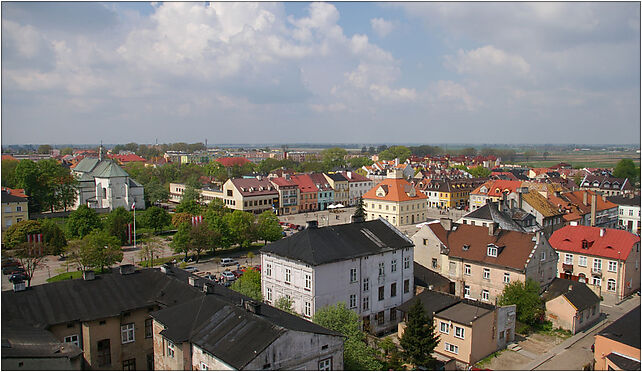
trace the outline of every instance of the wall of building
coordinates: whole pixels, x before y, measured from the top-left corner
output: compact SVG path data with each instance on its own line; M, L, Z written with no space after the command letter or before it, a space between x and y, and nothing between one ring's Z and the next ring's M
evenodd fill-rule
M307 317L309 316L305 314L305 303L309 302L311 307L309 317L312 317L316 308L315 304L315 300L317 276L314 268L309 265L282 257L266 254L261 254L261 278L262 294L265 301L274 306L280 297L289 296L293 301L292 310ZM305 276L306 274L311 276L311 285L309 289L305 289ZM289 283L285 283L285 270L289 268L291 277ZM266 275L271 271L271 275ZM271 289L271 295L268 293Z
M414 261L425 267L440 273L442 272L442 265L441 248L442 244L440 240L439 240L428 226L422 226L417 233L416 232L412 237L414 245ZM433 263L433 260L436 260L436 267Z
M591 326L594 322L598 320L600 315L600 307L598 302L593 306L578 312L575 307L563 296L559 296L556 298L551 300L546 303L546 313L547 317L552 323L554 328L561 328L569 331L575 334Z
M497 350L505 348L507 344L511 342L515 339L516 317L516 305L509 305L507 306L501 306L496 308L495 313L496 320L495 324L496 328L496 332Z
M415 200L399 202L375 199L364 199L364 209L366 213L366 221L373 220L380 218L384 218L394 226L399 226L424 222L426 219L427 208L426 199Z
M22 202L2 203L2 232L8 228L8 227L21 221L25 221L29 219L28 210L28 201Z
M640 360L640 349L619 342L599 335L595 335L594 352L594 357L595 361L594 370L608 370L605 357L612 352L616 352L623 355L628 356L637 360Z
M640 214L641 206L620 205L618 208L618 224L625 227L627 231L640 235L640 221L641 219Z
M168 342L171 342L159 333L165 328L160 322L154 320L153 325L153 344L154 366L154 370L187 370L191 369L191 359L190 344L188 343L174 344L174 357L168 355L167 350Z
M81 370L81 362L82 358L70 359L65 357L51 358L30 358L26 357L22 358L10 358L2 357L1 362L1 367L2 371L13 370Z
M536 239L535 248L530 257L526 266L526 278L530 278L536 281L542 286L549 283L557 276L557 270L558 256L556 251L552 247L542 232L537 232L535 238Z
M228 364L206 351L202 349L197 345L192 345L192 362L191 370L236 370Z

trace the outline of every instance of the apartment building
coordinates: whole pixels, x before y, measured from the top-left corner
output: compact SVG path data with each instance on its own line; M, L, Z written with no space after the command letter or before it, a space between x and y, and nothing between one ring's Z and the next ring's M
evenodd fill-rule
M364 329L375 334L396 329L399 318L396 308L413 296L413 246L411 241L384 219L318 228L313 222L303 231L265 246L261 251L261 281L263 297L268 304L274 304L281 296L293 300L293 310L310 320L318 309L342 302L360 316Z
M349 193L348 202L350 206L356 205L359 199L368 191L374 186L374 182L368 178L362 175L355 172L349 171L345 171L340 173L348 180L348 187Z
M530 233L500 229L496 222L487 226L457 225L448 219L442 219L441 223L432 223L423 226L412 238L415 245L415 260L420 264L436 271L455 283L455 293L459 296L493 303L502 292L505 286L514 281L524 281L529 277L544 286L557 276L557 254L548 242L542 232Z
M566 213L562 216L566 224L571 224L587 226L593 226L609 228L615 228L618 223L618 205L607 200L606 195L601 195L593 191L582 190L563 193L558 193L548 196L549 201Z
M600 175L586 174L580 183L580 190L589 190L595 192L599 192L602 194L609 196L630 194L634 192L635 189L628 178L618 178L607 175Z
M328 206L334 203L334 190L326 178L322 173L313 173L309 175L311 179L314 183L318 190L317 194L318 198L317 202L318 206L317 209L320 211L327 210Z
M424 193L404 179L400 171L392 171L388 174L388 178L382 181L366 193L363 197L366 220L375 220L380 218L384 218L394 226L399 226L419 223L425 221L427 217L427 198Z
M432 208L464 208L469 205L470 192L476 189L483 182L478 179L465 179L443 180L432 179L434 180L423 180L418 183L419 189L428 196L428 206Z
M640 319L641 317L640 306L638 306L611 324L595 335L594 352L594 370L598 371L603 370L625 370L636 371L640 370L641 366L640 358L641 354L640 343Z
M11 189L3 187L0 192L0 198L2 206L2 224L1 228L3 232L12 225L19 222L24 221L29 219L28 208L28 196L24 193L24 189Z
M640 235L640 223L641 219L640 214L641 199L639 195L635 197L632 193L625 196L615 196L607 197L608 201L617 205L618 205L618 227L625 229L630 232L635 234Z
M271 178L270 181L278 192L279 202L277 209L277 215L283 215L294 214L299 213L299 207L300 191L296 183L292 180L292 176L289 174L286 174L282 177Z
M584 282L608 303L614 303L622 299L640 288L640 237L622 230L610 229L586 226L567 226L554 232L549 241L552 246L559 254L559 260L557 267L560 277Z
M499 180L489 180L472 191L470 193L470 199L469 203L471 211L475 210L484 206L488 200L496 202L502 199L504 193L508 193L515 192L519 186L520 188L523 181Z
M299 212L313 212L318 210L318 196L319 188L315 184L309 174L292 175L291 177L292 181L298 185L300 198L299 199Z
M341 204L345 206L349 206L349 180L340 173L332 173L326 174L324 173L323 175L334 190L334 199L335 203Z
M228 208L259 214L265 211L273 211L279 204L279 193L272 183L268 180L263 178L259 179L255 178L234 178L228 180L224 183L222 192L224 201Z

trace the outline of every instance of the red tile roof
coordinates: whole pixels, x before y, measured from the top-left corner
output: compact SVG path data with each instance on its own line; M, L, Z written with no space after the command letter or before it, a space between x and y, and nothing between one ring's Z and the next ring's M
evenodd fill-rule
M224 166L225 167L231 167L235 165L241 166L246 164L250 162L249 160L244 157L224 157L222 158L214 159L214 161L218 162Z
M295 187L298 185L291 179L291 175L289 180L284 177L278 177L270 179L271 182L280 187Z
M12 160L16 161L19 159L17 159L11 155L2 155L1 158L1 160Z
M412 186L409 182L403 179L399 179L387 178L378 184L363 195L363 199L369 199L393 201L399 202L404 201L427 199L426 195L416 187ZM376 195L377 190L382 186L386 192L385 196L381 197ZM409 193L413 187L415 191L415 196L409 196Z
M491 180L488 181L471 192L471 194L483 194L489 196L497 197L501 197L503 191L507 190L510 192L516 192L516 188L521 187L522 181L502 180ZM488 191L487 193L483 193L479 190L483 187L487 187Z
M342 171L344 172L339 172L350 182L364 182L371 181L370 179L362 175L355 172L350 172L350 177L348 177L348 172L346 171Z
M133 162L146 162L146 159L139 156L135 154L117 155L115 155L109 154L108 157L114 159L116 159L122 163Z
M305 193L316 192L319 190L316 186L309 174L302 174L300 175L295 175L291 176L291 180L298 185L301 193Z
M614 259L619 259L626 260L634 245L640 241L640 237L624 230L610 229L604 229L604 235L600 236L601 228L588 226L566 226L555 231L549 239L549 243L557 250L567 252L572 252ZM582 240L588 241L589 245L587 249L582 249Z
M6 192L14 196L25 198L29 197L25 194L25 190L23 189L13 189L5 187L1 187L2 191Z

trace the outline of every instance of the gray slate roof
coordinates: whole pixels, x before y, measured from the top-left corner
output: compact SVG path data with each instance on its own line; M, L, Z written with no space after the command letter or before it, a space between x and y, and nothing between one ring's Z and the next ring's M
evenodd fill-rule
M608 338L635 348L640 349L640 306L638 306L620 318L598 333L598 335Z
M440 286L450 285L450 280L447 278L434 271L429 269L422 265L414 261L413 266L413 270L415 282L414 281L415 285L421 286L427 288L429 285Z
M298 233L269 244L264 247L260 252L288 258L315 266L328 263L366 256L403 248L413 247L413 243L394 227L383 220L379 219L371 221L331 226L327 227L306 229Z
M613 353L609 353L606 357L608 359L616 365L622 370L629 371L639 371L641 367L641 363L630 358L625 357L621 355Z
M494 222L499 223L499 227L504 230L510 230L514 231L525 232L525 230L518 224L507 214L497 209L497 204L493 202L489 202L483 206L467 214L462 218L472 218L485 220Z
M639 195L632 198L619 195L615 196L613 196L607 197L607 200L615 204L620 205L632 206L636 206L640 207L641 203L641 198Z
M100 160L95 158L89 158L85 157L79 162L73 170L82 174L80 180L93 180L94 177L106 178L115 177L128 177L129 175L117 164L111 159Z
M545 292L542 294L543 300L547 302L562 295L579 311L589 308L600 302L600 298L584 283L561 278L555 278L549 285ZM572 286L572 290L568 288Z
M436 313L447 307L457 303L462 300L457 296L436 291L426 289L413 298L400 305L397 309L405 313L409 312L410 308L414 305L416 301L420 301L422 304L427 315L432 319L434 313Z
M4 192L0 192L1 198L1 203L8 203L23 202L27 202L28 200L27 198L19 197L3 191Z
M99 162L99 159L95 158L84 157L74 168L74 171L88 173L86 172L91 172L96 166Z
M50 332L44 329L16 324L5 324L3 321L2 328L2 358L74 358L82 354L82 350L77 346L70 343L62 343Z
M474 321L492 311L493 310L483 307L461 301L436 313L435 316L455 322L460 324L467 325L471 324Z

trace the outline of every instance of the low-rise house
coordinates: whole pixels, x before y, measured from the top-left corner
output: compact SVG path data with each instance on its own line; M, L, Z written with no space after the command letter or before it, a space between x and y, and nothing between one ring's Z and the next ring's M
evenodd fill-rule
M326 174L324 173L323 175L334 190L334 199L335 203L345 206L349 206L349 184L348 179L344 177L341 173L332 173Z
M457 298L458 297L429 290L425 290L414 298L400 306L400 310L404 313L404 323L400 323L398 333L402 336L407 318L407 313L416 301L420 301L433 324L436 332L439 337L439 343L434 351L448 358L454 359L468 367L494 352L505 348L507 344L514 340L516 316L516 306L512 305L499 307L486 303Z
M587 328L596 322L600 316L600 299L585 283L559 278L555 278L548 286L542 296L545 303L547 319L552 322L553 328L561 328L570 331L573 335Z
M318 205L317 209L320 211L327 210L328 206L334 203L334 190L325 177L322 173L313 173L309 175L311 179L314 183L318 190L318 199L317 201Z
M24 221L29 219L28 206L28 196L24 193L24 189L12 189L3 187L0 192L0 198L2 206L2 224L1 228L3 232L12 225L19 222Z
M352 171L345 171L340 173L348 180L349 196L349 205L353 206L357 204L359 199L368 191L372 188L374 184L373 181L364 176Z
M515 192L519 186L520 188L523 181L497 180L490 180L470 192L470 201L469 203L471 211L483 207L489 199L496 202L502 199L504 193L508 193Z
M279 204L279 194L277 190L269 180L262 178L234 178L228 180L224 183L222 192L224 201L228 208L259 214L265 211L273 211Z
M312 222L305 230L267 245L261 251L261 281L263 297L268 304L273 304L282 297L291 298L293 310L308 319L312 318L316 311L324 307L342 302L360 316L364 329L376 334L397 328L398 318L396 307L413 297L413 246L411 241L389 223L378 220L317 228Z
M428 206L432 208L464 208L468 206L470 192L476 189L480 184L479 180L473 179L439 180L434 179L427 182L419 182L419 187L421 191L428 195Z
M449 219L442 219L441 223L432 223L422 226L412 238L415 245L415 260L422 265L433 269L455 283L455 293L464 298L478 299L491 304L500 295L507 284L516 281L524 281L530 277L542 286L548 284L557 274L557 254L551 246L542 232L530 233L500 229L495 222L488 226L456 225Z
M547 196L550 202L565 212L563 218L566 224L603 227L608 228L615 228L618 223L618 205L608 201L605 195L600 195L592 191L581 190L577 191L556 194Z
M499 227L504 230L509 230L523 232L533 232L541 230L541 226L537 222L534 216L518 208L512 208L505 211L500 210L499 205L501 202L496 203L489 200L485 206L477 209L461 217L457 222L459 224L466 224L476 226L482 226L487 227L492 223L497 223Z
M641 367L640 356L641 356L640 341L640 316L641 318L640 306L638 306L602 330L595 336L594 351L594 370L624 370L639 371Z
M628 178L617 178L609 175L591 174L586 174L580 183L580 190L589 190L595 192L600 192L600 193L608 196L629 194L634 192L635 189Z
M300 191L296 183L292 179L291 175L286 173L283 177L270 178L270 181L278 192L279 198L279 203L277 207L277 215L284 215L295 214L299 212L298 208L299 204Z
M635 196L632 193L625 196L615 196L607 197L608 201L617 205L618 205L618 226L625 229L630 232L640 235L640 223L641 219L640 214L640 206L641 199L639 195Z
M625 231L621 230L584 226L567 226L554 232L548 241L559 255L559 261L557 267L560 277L585 282L599 295L603 297L605 302L612 303L622 299L640 288L640 237Z
M400 171L393 171L388 174L388 178L382 181L366 193L363 197L366 220L375 220L382 217L395 226L420 223L426 221L427 209L427 197L417 188L403 178Z

